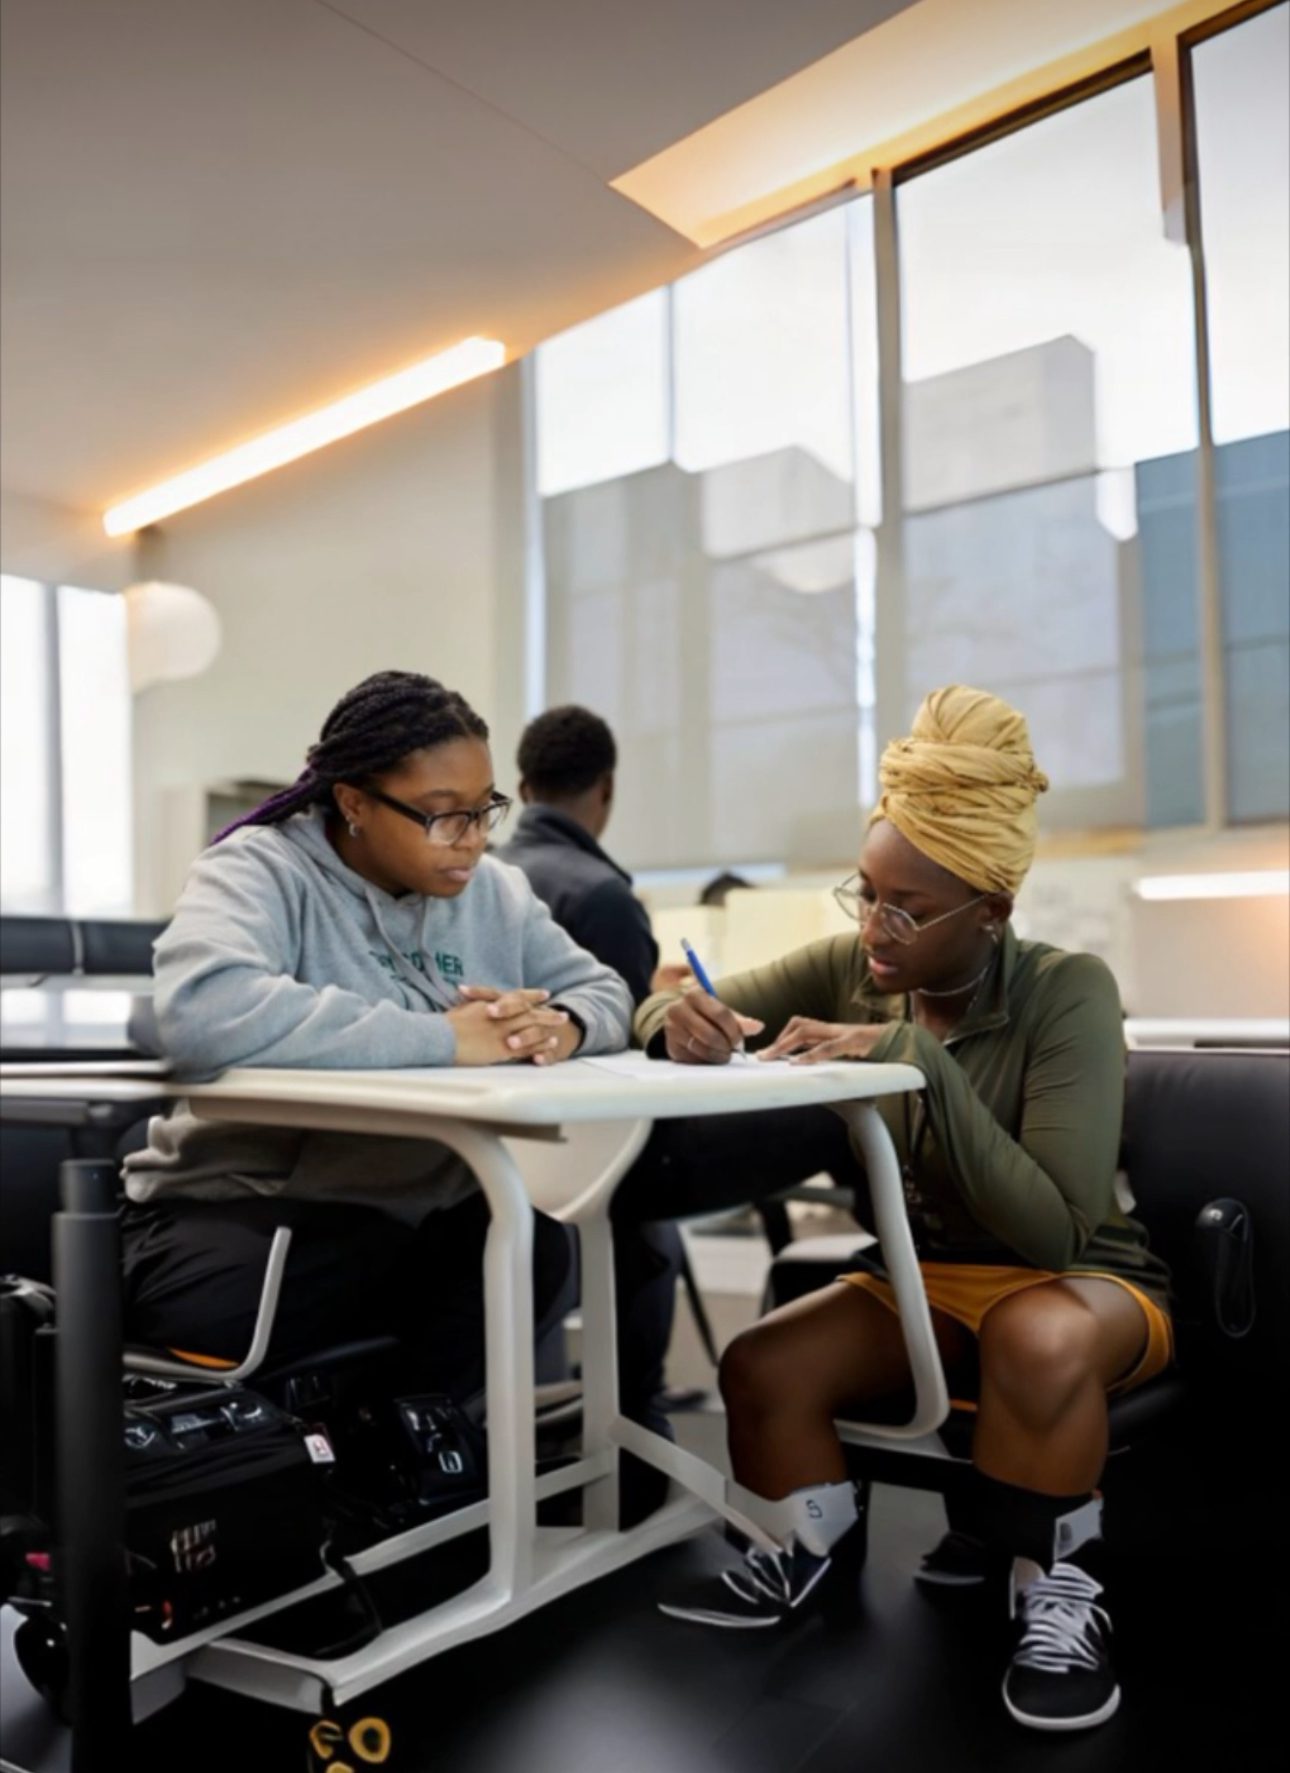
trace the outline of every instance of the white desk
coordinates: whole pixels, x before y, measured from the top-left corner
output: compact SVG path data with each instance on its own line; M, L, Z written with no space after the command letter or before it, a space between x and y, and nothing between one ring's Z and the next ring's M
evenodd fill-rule
M922 1088L922 1074L907 1066L766 1067L752 1061L714 1069L639 1064L639 1054L619 1068L600 1060L575 1061L548 1071L524 1067L377 1072L242 1069L205 1084L47 1075L23 1065L0 1069L0 1100L65 1102L74 1097L121 1104L183 1096L203 1119L433 1139L459 1153L479 1179L493 1214L485 1257L490 1500L388 1541L353 1561L360 1571L385 1565L487 1523L491 1549L490 1572L473 1587L344 1658L322 1662L265 1648L230 1634L271 1607L166 1648L135 1639L136 1679L184 1657L193 1676L271 1702L312 1711L328 1693L341 1705L442 1650L483 1635L724 1515L760 1537L730 1504L724 1474L619 1414L610 1203L655 1119L813 1105L834 1105L852 1125L866 1162L878 1235L900 1308L915 1384L915 1416L904 1426L865 1425L868 1433L891 1439L920 1439L945 1421L949 1402L907 1219L895 1153L873 1099ZM577 1226L582 1242L584 1446L578 1465L535 1481L531 1253L533 1197ZM641 1525L622 1533L616 1527L618 1450L627 1449L667 1473L684 1493ZM536 1527L536 1498L576 1487L584 1489L584 1526L575 1530ZM584 1159L590 1133L598 1144L591 1164Z

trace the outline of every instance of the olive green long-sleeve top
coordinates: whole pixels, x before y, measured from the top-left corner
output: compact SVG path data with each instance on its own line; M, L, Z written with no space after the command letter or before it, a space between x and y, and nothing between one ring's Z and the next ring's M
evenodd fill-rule
M1118 1204L1116 1181L1124 1096L1125 1060L1120 999L1113 975L1098 958L1017 939L1009 928L975 1006L944 1042L909 1019L907 1000L885 996L872 979L861 945L850 934L821 940L761 967L716 982L720 1001L767 1026L749 1046L768 1045L794 1014L835 1023L888 1023L870 1055L871 1062L907 1062L925 1074L923 1097L884 1097L876 1105L894 1141L906 1180L906 1200L919 1254L924 1261L1032 1266L1050 1272L1101 1273L1121 1277L1167 1307L1169 1270L1149 1249L1144 1229ZM635 1037L647 1049L660 1052L663 1021L675 992L651 996L636 1014Z

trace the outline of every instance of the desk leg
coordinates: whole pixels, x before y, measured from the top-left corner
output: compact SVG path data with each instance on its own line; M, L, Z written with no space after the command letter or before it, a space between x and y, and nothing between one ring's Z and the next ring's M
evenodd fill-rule
M447 1121L436 1128L434 1134L463 1158L478 1180L490 1205L491 1221L485 1252L485 1317L490 1517L490 1584L507 1600L531 1587L536 1529L532 1257L533 1210L517 1167L498 1134Z
M72 1715L72 1773L105 1773L129 1758L130 1702L129 1602L125 1550L125 1481L121 1420L122 1313L116 1165L110 1162L70 1161L60 1167L61 1208L52 1221L53 1270L59 1304L55 1356L57 1476L57 1539L54 1564L65 1612L69 1655L68 1700Z
M584 1521L587 1528L609 1530L617 1526L619 1449L628 1450L661 1471L758 1542L773 1549L774 1543L728 1499L726 1479L721 1472L658 1434L620 1415L618 1392L613 1233L608 1209L613 1189L608 1188L576 1217L581 1240L583 1381L585 1434L584 1449L589 1454L609 1446L613 1453L613 1472L584 1489Z
M916 1439L935 1431L945 1420L949 1410L948 1391L906 1210L898 1161L891 1139L874 1102L862 1100L835 1105L837 1110L850 1125L863 1155L883 1260L895 1294L915 1387L915 1411L909 1423L895 1426L863 1423L849 1424L871 1436L892 1440Z
M937 1429L948 1414L948 1393L907 1216L899 1167L891 1138L874 1104L864 1100L834 1105L854 1130L864 1157L882 1250L900 1309L903 1330L915 1384L916 1404L912 1421L902 1425L845 1424L872 1437L894 1440L916 1439ZM741 1512L733 1498L735 1490L715 1468L619 1416L614 1432L619 1445L659 1468L756 1542L770 1544L762 1528Z
M612 1463L607 1474L583 1491L584 1525L592 1530L611 1530L617 1527L619 1455L611 1430L618 1415L618 1358L613 1233L608 1214L609 1196L598 1202L595 1211L578 1221L582 1323L581 1354L584 1422L584 1452L591 1453L608 1448Z

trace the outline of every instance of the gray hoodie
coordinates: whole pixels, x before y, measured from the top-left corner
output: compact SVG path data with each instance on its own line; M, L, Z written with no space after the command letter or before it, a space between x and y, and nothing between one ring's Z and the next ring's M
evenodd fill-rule
M208 1077L234 1066L354 1069L448 1066L455 1062L455 1032L441 1012L458 1004L462 984L544 988L584 1024L583 1054L618 1051L628 1043L633 1003L622 980L572 941L533 894L522 871L485 855L468 887L455 899L388 894L348 868L330 844L321 811L295 815L278 827L244 827L195 862L171 923L155 946L156 1012L163 1049L181 1075ZM466 1194L473 1183L460 1160L441 1146L419 1140L230 1125L198 1120L182 1102L171 1116L152 1120L147 1148L126 1158L127 1194L137 1203L175 1195L211 1200L280 1193L372 1205L412 1222Z

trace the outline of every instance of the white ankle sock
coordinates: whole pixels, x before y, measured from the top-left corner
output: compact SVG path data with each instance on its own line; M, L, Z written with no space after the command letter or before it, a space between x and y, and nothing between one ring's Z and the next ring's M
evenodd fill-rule
M1076 1553L1082 1546L1102 1537L1102 1497L1095 1493L1089 1500L1070 1512L1056 1517L1054 1524L1054 1546L1052 1563L1059 1563ZM1045 1567L1026 1557L1019 1556L1014 1559L1010 1585L1014 1612L1016 1597L1047 1572Z
M1095 1494L1085 1503L1056 1520L1054 1538L1054 1562L1062 1562L1088 1542L1102 1537L1102 1496Z
M835 1483L805 1487L777 1500L764 1498L740 1485L731 1483L732 1501L784 1546L793 1538L816 1556L825 1556L859 1517L854 1486L848 1481Z

